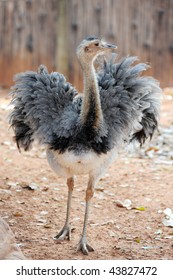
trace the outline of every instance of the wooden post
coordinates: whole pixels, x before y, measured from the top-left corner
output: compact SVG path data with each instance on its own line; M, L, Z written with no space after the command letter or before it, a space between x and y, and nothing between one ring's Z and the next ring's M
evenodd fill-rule
M65 0L57 0L58 16L57 27L56 36L57 34L56 43L56 65L57 71L63 73L67 78L69 69L68 64L69 59L68 50L68 27L67 8L67 1Z

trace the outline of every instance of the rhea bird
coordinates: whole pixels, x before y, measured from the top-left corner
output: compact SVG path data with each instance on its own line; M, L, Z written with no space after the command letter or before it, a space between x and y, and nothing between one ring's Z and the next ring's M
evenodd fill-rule
M47 153L47 159L50 166L58 175L67 178L68 193L66 219L63 227L55 237L60 242L66 238L70 240L71 236L70 216L71 202L74 185L74 175L88 174L89 178L86 190L86 201L85 212L82 235L76 249L86 254L94 249L87 243L86 231L88 219L90 203L94 193L94 188L108 167L113 161L122 143L126 142L126 144L136 140L142 145L147 138L151 138L158 125L160 105L161 90L157 81L151 77L147 77L141 76L141 73L148 68L148 65L143 63L137 63L137 57L129 56L122 59L118 62L112 57L116 46L108 43L94 36L84 39L77 48L77 55L83 71L84 81L84 90L83 94L78 94L77 90L68 82L62 74L55 72L49 73L44 65L39 66L38 72L29 71L16 75L14 87L12 93L13 97L11 102L14 106L10 116L10 123L14 130L15 140L19 149L22 148L26 151L30 149L34 140L37 139L39 143L45 145ZM110 55L110 59L104 59L100 69L96 72L95 63L98 56L105 56L108 52Z

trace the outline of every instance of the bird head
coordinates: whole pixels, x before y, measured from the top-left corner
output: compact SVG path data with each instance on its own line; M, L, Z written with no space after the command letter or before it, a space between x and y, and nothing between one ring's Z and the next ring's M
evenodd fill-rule
M80 44L77 49L77 56L82 66L83 66L89 62L94 61L99 55L103 55L109 52L112 52L118 47L112 44L109 44L101 39L98 38L94 36L93 37L89 37L83 40Z

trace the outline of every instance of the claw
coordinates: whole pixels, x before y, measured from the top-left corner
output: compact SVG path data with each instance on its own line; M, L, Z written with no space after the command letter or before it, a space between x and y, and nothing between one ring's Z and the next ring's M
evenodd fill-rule
M95 250L89 245L87 243L86 239L82 238L81 239L78 244L77 247L77 251L82 251L84 255L88 255L89 251L90 252Z
M66 238L69 240L71 240L71 227L69 226L64 226L62 229L53 239L57 241L57 243L61 242L62 241Z

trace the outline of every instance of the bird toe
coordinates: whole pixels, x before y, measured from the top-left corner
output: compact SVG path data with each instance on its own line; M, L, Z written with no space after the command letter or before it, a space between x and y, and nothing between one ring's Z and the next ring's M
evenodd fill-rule
M71 227L69 226L64 226L60 232L54 237L54 240L58 243L59 243L65 239L70 240L71 240Z
M85 239L81 238L81 239L78 244L77 247L77 251L83 251L81 252L85 255L88 255L88 253L94 251L93 247L90 246Z

